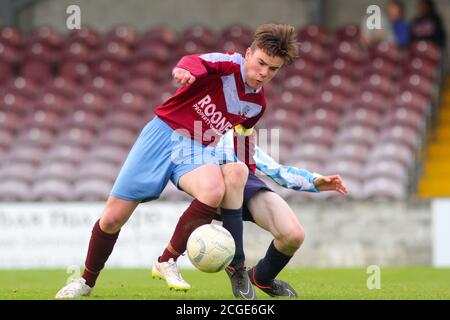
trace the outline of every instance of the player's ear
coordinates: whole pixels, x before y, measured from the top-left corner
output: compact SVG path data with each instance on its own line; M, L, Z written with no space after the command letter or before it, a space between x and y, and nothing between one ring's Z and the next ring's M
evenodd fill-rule
M252 48L250 47L249 47L246 49L245 58L247 60L252 56L253 52Z

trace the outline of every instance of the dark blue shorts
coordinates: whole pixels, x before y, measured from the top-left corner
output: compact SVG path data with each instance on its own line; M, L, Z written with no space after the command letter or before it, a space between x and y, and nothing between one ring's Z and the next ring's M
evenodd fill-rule
M246 221L255 222L249 210L247 205L250 200L257 192L261 190L265 190L273 192L273 190L268 187L266 183L259 178L253 173L249 173L248 179L244 190L244 194L243 215L243 220ZM221 216L216 214L214 218L216 220L222 221Z

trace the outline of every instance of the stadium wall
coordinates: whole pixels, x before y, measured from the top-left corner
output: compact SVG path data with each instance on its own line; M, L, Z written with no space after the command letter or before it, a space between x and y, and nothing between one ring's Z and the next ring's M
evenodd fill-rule
M81 23L96 27L101 31L105 31L112 26L123 23L132 25L139 29L143 29L156 24L167 24L179 30L195 23L205 24L217 30L236 22L244 23L250 27L254 27L265 22L280 22L296 25L303 25L308 21L307 0L281 0L277 1L269 0L246 1L236 0L219 1L201 0L187 0L183 1L175 0L154 1L142 0L119 1L103 0L88 1L60 0L47 0L32 8L34 25L49 24L61 30L65 29L67 15L66 8L70 5L75 4L81 7Z
M383 266L418 265L431 265L432 246L431 239L431 211L429 202L360 202L336 204L318 202L293 205L293 209L304 227L306 235L305 241L301 249L293 258L291 264L296 266L311 267L350 267L376 265ZM245 235L248 245L253 248L257 246L258 250L247 250L247 257L253 261L257 260L261 253L271 240L270 236L257 230L255 225L247 225ZM257 238L250 240L250 235Z
M380 266L425 265L450 266L450 244L448 240L450 200L431 205L429 202L395 202L391 203L359 202L335 204L323 202L296 203L292 205L306 231L306 239L301 249L291 261L290 266L313 267L348 267L376 265ZM104 203L0 203L0 268L30 268L37 267L66 268L70 266L82 267L84 260L93 224L101 214ZM157 201L140 205L123 229L112 256L108 262L108 267L149 267L168 242L180 215L187 206L187 202L171 202ZM249 265L256 262L265 252L272 238L270 234L251 223L246 223L244 234L247 261ZM192 267L186 257L181 257L180 262L182 267ZM433 255L433 247L438 248L441 256Z
M65 29L66 8L70 5L75 4L80 6L82 13L82 22L96 27L103 31L118 23L131 23L138 28L143 28L159 23L170 24L179 30L193 23L206 23L216 30L235 22L244 22L253 27L261 23L270 21L288 23L298 26L308 23L310 19L308 0L248 0L244 1L238 0L219 1L203 0L186 0L182 1L174 0L157 1L141 0L131 0L123 2L107 0L46 0L33 6L28 10L34 13L29 17L34 25L48 24L61 29ZM376 4L383 8L389 0L324 0L324 25L333 28L348 23L359 23L366 14L367 7ZM434 0L444 23L450 40L450 3L446 0ZM405 1L406 20L411 20L416 14L416 1Z
M81 24L93 26L101 31L105 31L112 26L119 24L131 24L141 30L157 24L167 24L179 30L195 23L200 23L208 25L214 30L218 30L233 23L243 23L253 28L262 23L271 22L288 23L298 27L310 23L311 15L308 0L229 0L225 1L197 0L166 0L162 1L136 0L122 1L100 0L46 0L38 3L23 12L20 20L27 29L39 25L50 25L62 31L66 30L66 8L70 5L79 5L81 9ZM355 23L359 24L366 14L367 7L376 3L383 9L389 0L324 0L323 12L324 16L323 24L330 28L334 28L347 23ZM448 43L450 43L450 2L446 0L434 0L447 31ZM416 14L417 1L404 1L407 21L410 21Z

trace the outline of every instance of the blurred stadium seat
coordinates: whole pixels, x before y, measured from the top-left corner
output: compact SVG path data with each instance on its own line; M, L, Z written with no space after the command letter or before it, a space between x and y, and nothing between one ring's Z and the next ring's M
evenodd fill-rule
M110 162L118 165L122 164L128 155L129 149L121 147L121 146L105 144L99 144L93 146L90 152L85 156L85 161L96 161L100 162L101 161L106 163Z
M366 199L377 200L406 200L406 190L403 184L397 180L384 177L377 177L375 178L366 180L363 189L364 196Z
M369 153L370 147L363 143L343 143L339 144L335 144L331 152L329 159L332 161L348 160L361 163L365 163L369 157Z
M13 180L18 180L26 182L31 184L34 181L35 177L36 168L34 164L30 163L23 163L17 162L19 163L8 163L1 167L0 172L0 181Z
M36 27L27 33L7 26L0 29L0 199L17 201L36 200L105 200L120 167L145 123L153 117L152 110L179 88L170 79L170 69L182 55L213 51L245 51L253 36L253 30L242 24L231 24L217 31L196 23L179 32L168 26L155 26L139 32L133 25L118 25L101 32L89 26L63 34L47 26ZM359 26L348 23L332 30L316 24L309 24L299 29L300 58L282 70L270 85L265 88L269 109L258 125L260 129L280 128L279 159L316 172L341 174L347 181L350 199L404 199L407 195L411 172L418 164L418 156L438 89L441 50L430 42L418 41L402 51L390 43L380 42L367 48L359 43ZM161 198L169 200L186 200L190 198L171 185L164 192ZM306 200L316 198L309 194L285 193L289 200ZM321 195L325 199L341 201L342 197Z
M31 185L23 180L5 180L0 182L0 200L5 201L29 201L33 200L31 192Z
M91 178L87 179L83 179L75 182L74 188L72 189L72 193L75 200L88 201L105 201L108 197L112 187L112 183L110 181L106 181L101 179L96 179Z
M34 145L17 145L12 147L7 154L5 159L5 163L18 162L22 162L35 164L39 164L42 160L45 154L46 154L46 150L38 146Z
M59 162L57 161L69 162L77 165L82 162L85 158L86 150L81 146L71 145L63 143L59 143L54 145L47 153L44 160L48 163Z
M32 196L33 200L38 201L68 201L73 200L73 194L72 187L71 183L64 179L50 178L42 178L44 179L36 180L32 187Z

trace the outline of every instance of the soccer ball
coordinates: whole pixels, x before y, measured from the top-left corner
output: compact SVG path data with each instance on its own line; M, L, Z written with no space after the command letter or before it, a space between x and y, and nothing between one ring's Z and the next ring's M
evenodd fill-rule
M208 224L199 227L193 231L188 240L187 245L187 254L191 262L195 267L204 272L211 273L217 272L224 269L231 262L234 257L235 251L235 245L234 240L229 231L218 225Z

